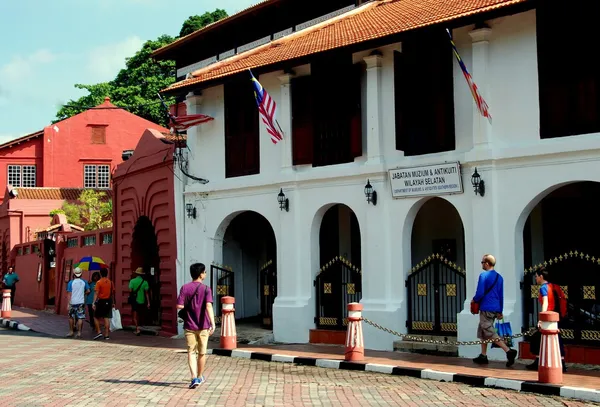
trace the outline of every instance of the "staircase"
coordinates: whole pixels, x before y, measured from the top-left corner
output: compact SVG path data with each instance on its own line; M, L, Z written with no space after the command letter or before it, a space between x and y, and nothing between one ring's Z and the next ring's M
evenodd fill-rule
M416 341L411 341L403 339L402 340L394 341L394 351L401 352L406 352L442 356L458 356L458 346L450 344L439 344ZM446 336L420 335L413 334L410 336L421 338L425 340L432 340L448 342L448 341L452 342L456 341L456 337Z

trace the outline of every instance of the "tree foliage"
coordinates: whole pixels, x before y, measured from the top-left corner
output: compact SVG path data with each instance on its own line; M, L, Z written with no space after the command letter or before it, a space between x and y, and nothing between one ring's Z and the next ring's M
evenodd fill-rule
M206 12L201 15L196 15L190 16L183 24L179 36L182 37L190 34L206 26L222 19L228 16L227 12L222 9L216 9L212 12Z
M73 85L79 89L85 90L89 93L76 100L71 100L65 105L61 107L57 113L55 122L63 120L103 103L105 97L109 96L114 105L125 108L130 112L155 123L168 127L167 119L164 110L157 97L158 92L172 84L176 78L174 61L155 61L151 56L152 52L171 43L176 39L168 35L163 35L154 40L147 41L136 54L126 60L126 67L117 74L116 78L108 82L89 85L79 84ZM183 24L180 34L182 36L192 32L227 16L226 10L216 9L212 12L207 12L200 16L196 15L189 17ZM172 98L168 98L164 101L170 106L176 101Z
M73 203L65 202L62 207L62 211L65 213L68 223L81 226L86 230L94 230L112 227L112 200L108 198L106 193L90 189L86 189L80 194L78 203Z

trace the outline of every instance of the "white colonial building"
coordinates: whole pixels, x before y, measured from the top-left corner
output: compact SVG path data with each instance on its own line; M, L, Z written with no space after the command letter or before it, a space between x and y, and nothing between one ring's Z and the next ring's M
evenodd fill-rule
M423 10L418 16L409 12L418 0L381 1L348 6L320 21L291 25L291 29L191 68L177 66L184 77L166 92L186 94L187 112L207 114L216 120L188 130L188 173L209 180L206 184L190 180L177 200L197 213L181 220L178 230L185 266L197 261L213 265L209 279L217 295L234 294L237 318L259 317L273 329L275 341L294 343L340 339L335 330L343 332L346 303L360 300L366 317L399 332L475 339L478 319L468 311L481 270L480 257L488 252L497 256L497 269L504 277L504 315L516 333L535 324L536 309L530 270L544 262L567 289L575 310L573 326L565 325L574 343L597 344L600 334L595 317L600 252L597 204L600 192L600 70L592 51L599 35L581 3L545 2L542 10L530 1L444 1L441 10ZM277 118L285 139L274 145L259 117L246 69L250 69L277 103ZM480 115L451 47L445 29L450 28L459 52L491 110L492 123ZM365 325L366 348L391 350L397 338ZM462 346L460 356L477 356L479 346ZM238 21L235 16L221 25L235 31ZM473 185L475 172L481 177L477 194ZM367 198L365 187L368 182L374 193ZM491 358L505 358L496 349Z

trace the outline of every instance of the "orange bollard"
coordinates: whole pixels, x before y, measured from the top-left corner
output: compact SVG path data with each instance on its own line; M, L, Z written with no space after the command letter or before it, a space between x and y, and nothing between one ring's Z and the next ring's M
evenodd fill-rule
M221 332L220 341L220 348L228 350L232 350L237 348L237 335L236 331L234 311L235 298L230 296L225 296L221 298L222 310Z
M364 342L362 328L362 315L363 305L358 303L351 303L347 305L348 311L348 326L346 340L345 361L358 362L364 360Z
M9 289L3 289L3 298L0 316L5 319L10 319L11 317L11 290Z
M539 313L539 320L541 323L541 341L538 372L538 380L540 383L561 384L563 379L562 364L558 335L559 331L558 329L559 313L551 311L547 311Z

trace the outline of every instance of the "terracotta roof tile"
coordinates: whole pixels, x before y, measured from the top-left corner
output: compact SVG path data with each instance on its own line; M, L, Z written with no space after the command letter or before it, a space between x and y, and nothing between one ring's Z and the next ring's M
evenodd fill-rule
M58 200L77 201L80 195L85 189L81 188L50 188L36 187L34 188L14 188L17 192L17 196L13 199L20 199L33 200L37 199L42 200ZM108 198L112 199L112 190L108 189L99 189L96 191L105 192Z
M529 0L375 0L349 12L298 32L198 70L192 73L193 77L173 84L164 91L169 91L235 74L251 68L256 68L370 40L464 17L493 10L528 1Z

